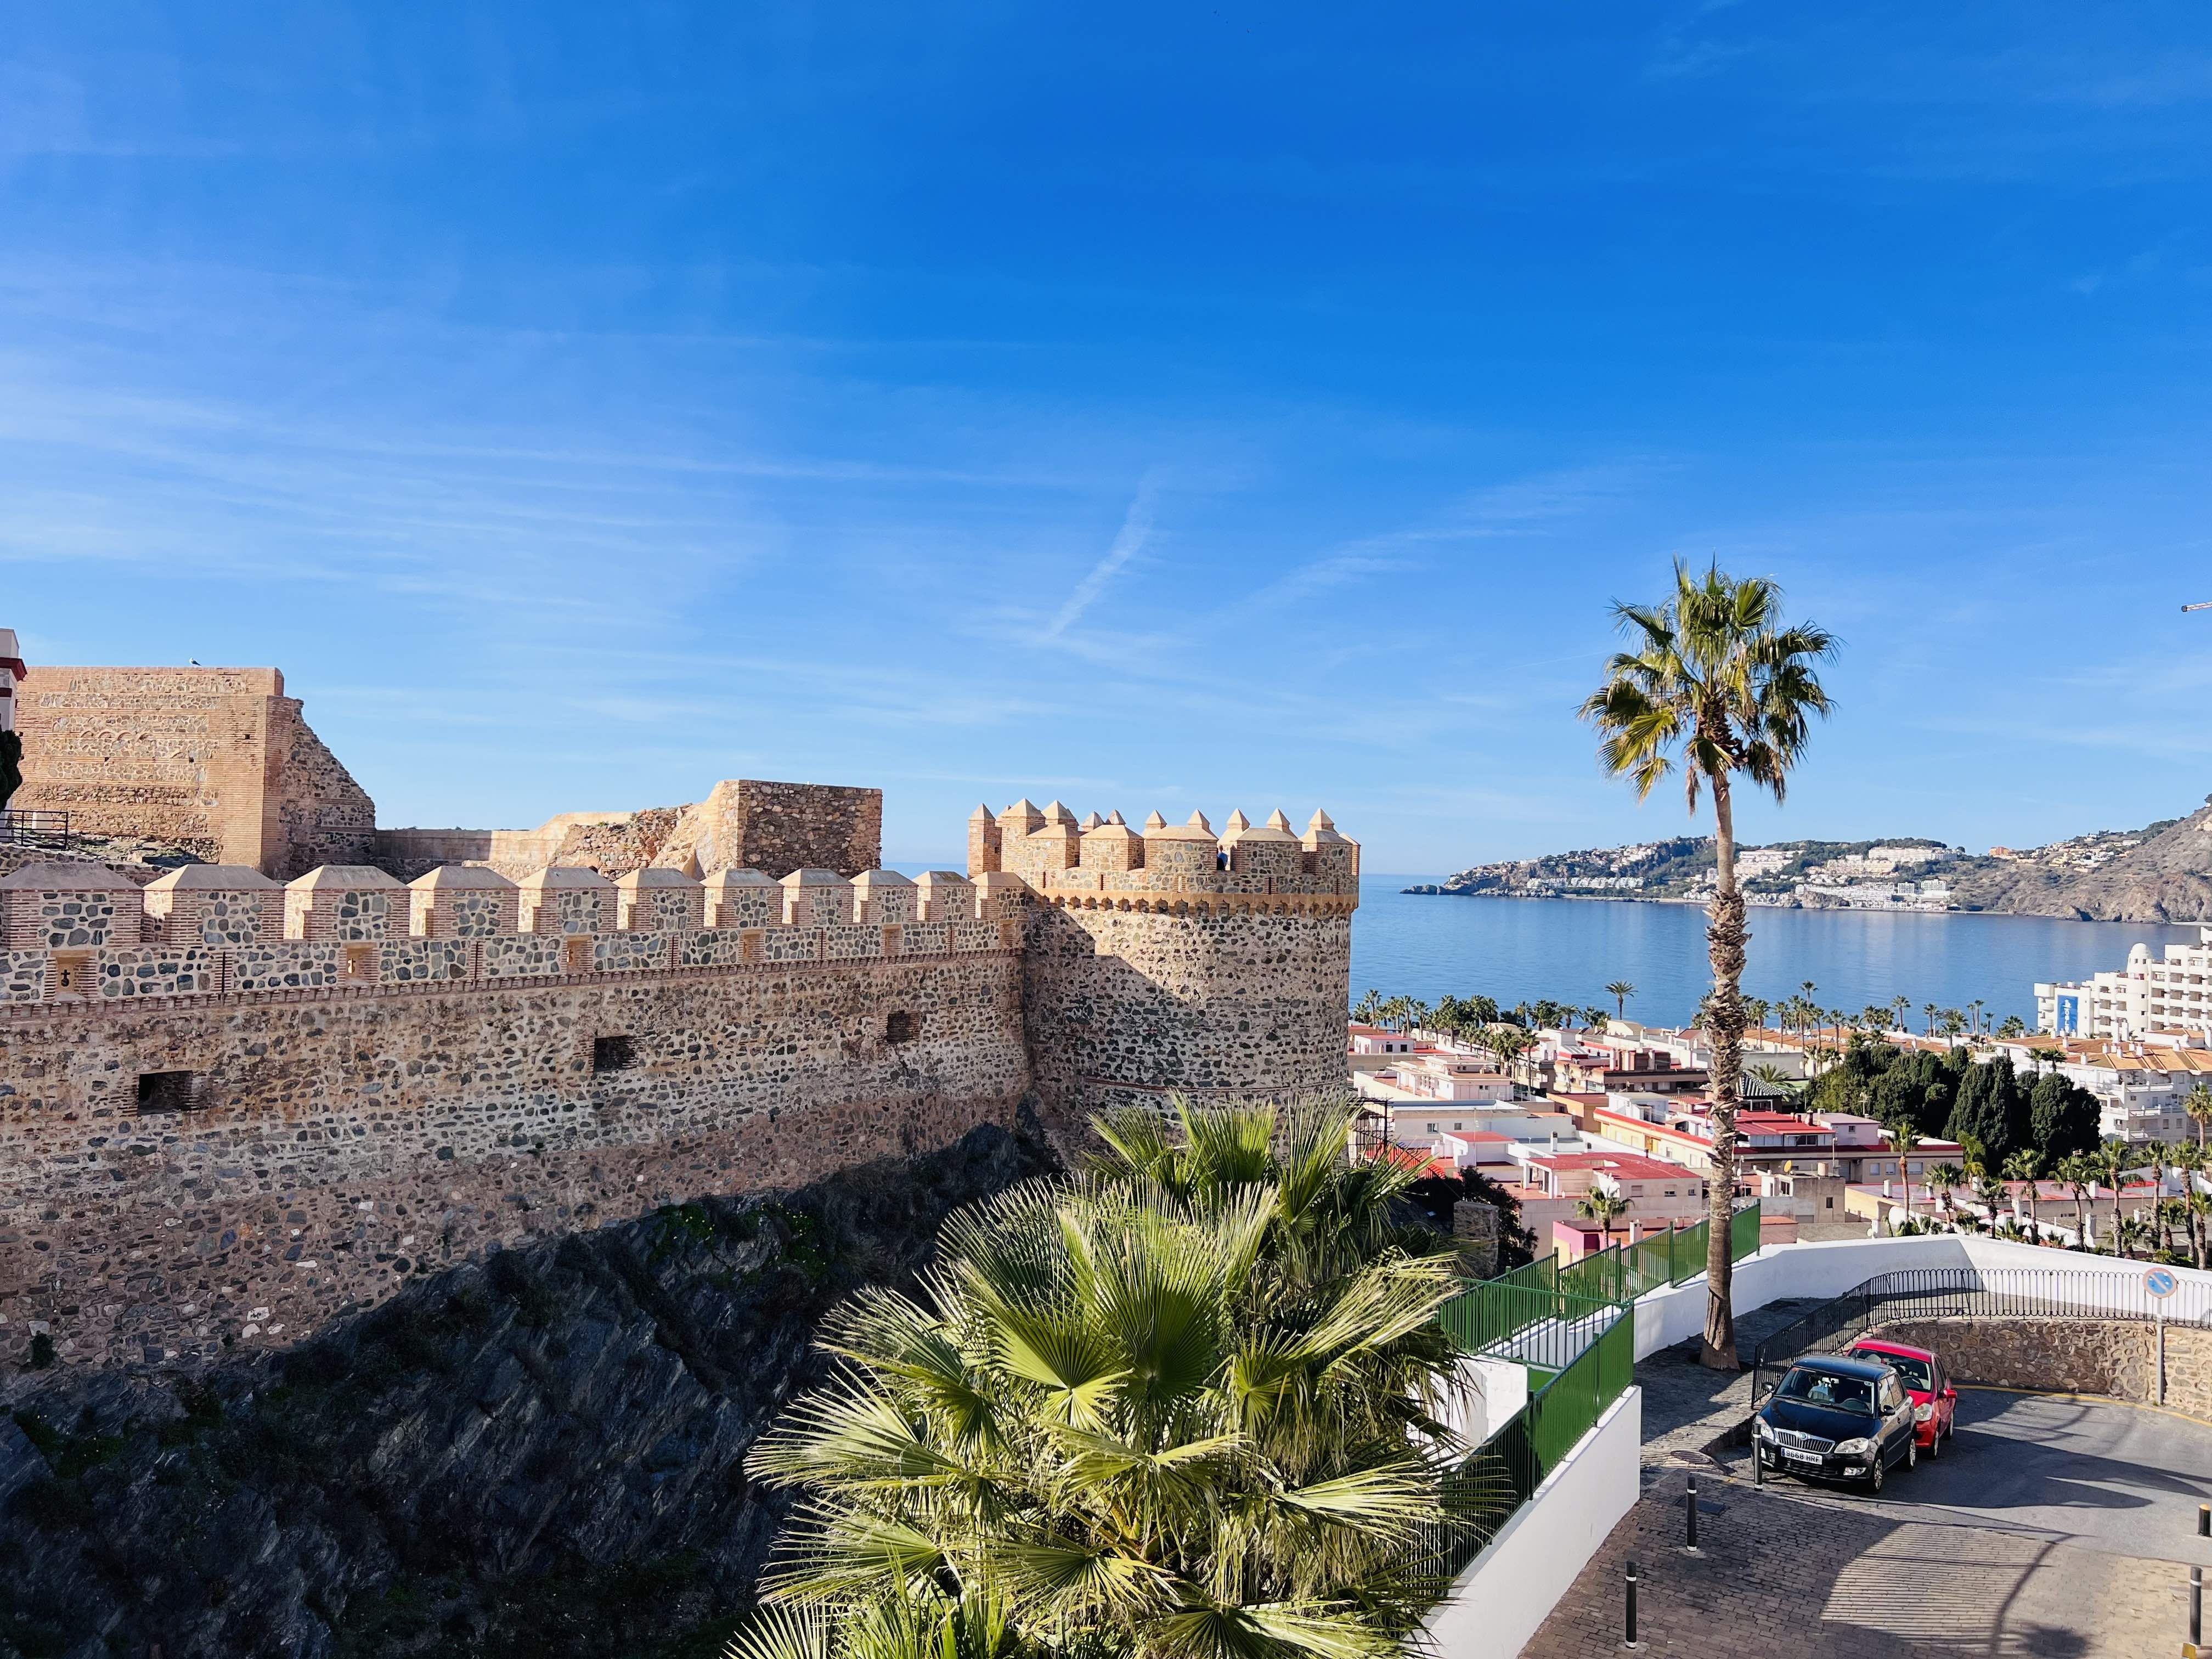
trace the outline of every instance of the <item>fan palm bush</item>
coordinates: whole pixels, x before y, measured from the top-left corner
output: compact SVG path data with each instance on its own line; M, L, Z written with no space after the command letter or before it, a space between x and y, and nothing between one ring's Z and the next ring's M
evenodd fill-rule
M1443 1423L1458 1359L1435 1314L1461 1287L1453 1261L1401 1202L1412 1174L1387 1162L1347 1166L1342 1112L1179 1109L1174 1125L1149 1115L1097 1121L1108 1153L1079 1179L1027 1184L951 1218L918 1297L872 1288L843 1304L824 1328L839 1369L827 1386L793 1402L749 1457L754 1475L806 1492L763 1585L764 1614L729 1650L738 1659L990 1659L1064 1655L1100 1659L1355 1659L1400 1650L1442 1587L1428 1564L1463 1447Z

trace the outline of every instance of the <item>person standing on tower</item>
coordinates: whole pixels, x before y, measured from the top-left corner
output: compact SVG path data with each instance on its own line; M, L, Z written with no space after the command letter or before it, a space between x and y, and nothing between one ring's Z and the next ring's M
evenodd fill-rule
M28 676L14 630L0 627L0 808L3 810L21 782L21 741L15 729L15 688Z

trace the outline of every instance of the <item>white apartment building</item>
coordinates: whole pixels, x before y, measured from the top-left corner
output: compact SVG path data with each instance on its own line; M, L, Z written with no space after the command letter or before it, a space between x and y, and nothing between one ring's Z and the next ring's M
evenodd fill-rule
M2183 1103L2192 1086L2201 1081L2212 1082L2212 1051L2138 1042L2123 1052L2093 1056L2058 1067L2063 1073L2096 1096L2101 1105L2100 1134L2138 1145L2153 1139L2172 1142L2195 1139L2197 1132Z
M2154 958L2149 945L2139 943L2131 948L2124 969L2098 973L2089 982L2037 983L2038 1029L2054 1035L2123 1042L2142 1039L2155 1032L2212 1032L2212 927L2202 927L2199 943L2166 945L2163 958Z

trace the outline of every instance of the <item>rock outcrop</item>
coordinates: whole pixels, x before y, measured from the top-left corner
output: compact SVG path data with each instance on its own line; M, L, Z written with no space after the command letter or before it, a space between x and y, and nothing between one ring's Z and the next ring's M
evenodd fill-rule
M1981 860L1953 880L1954 906L1991 911L2089 920L2180 923L2212 921L2212 801L2194 813L2165 826L2093 871L2074 873L2030 861Z
M1048 1169L1036 1140L987 1127L933 1156L866 1164L776 1200L691 1204L450 1271L297 1348L185 1376L42 1370L9 1381L0 1417L0 1659L159 1655L161 1659L368 1659L368 1656L711 1656L741 1614L789 1499L751 1486L742 1457L781 1404L824 1369L811 1336L827 1307L860 1283L910 1281L949 1211Z

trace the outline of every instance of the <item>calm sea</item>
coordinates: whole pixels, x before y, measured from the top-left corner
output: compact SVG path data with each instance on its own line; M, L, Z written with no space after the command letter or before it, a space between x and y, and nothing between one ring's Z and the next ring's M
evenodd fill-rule
M1684 904L1553 899L1491 899L1403 894L1400 888L1439 877L1366 875L1352 930L1352 996L1368 988L1432 1001L1444 994L1487 994L1504 1005L1546 997L1577 1006L1608 1005L1605 984L1624 979L1639 988L1628 1015L1668 1025L1687 1019L1710 984L1701 909ZM1963 1009L1978 998L1996 1022L2013 1013L2034 1024L2033 985L2119 968L2133 942L2196 941L2197 927L1982 915L1753 909L1747 992L1777 1001L1813 980L1820 1006L1855 1011L1903 994L1911 1000L1916 1030L1923 1003Z

